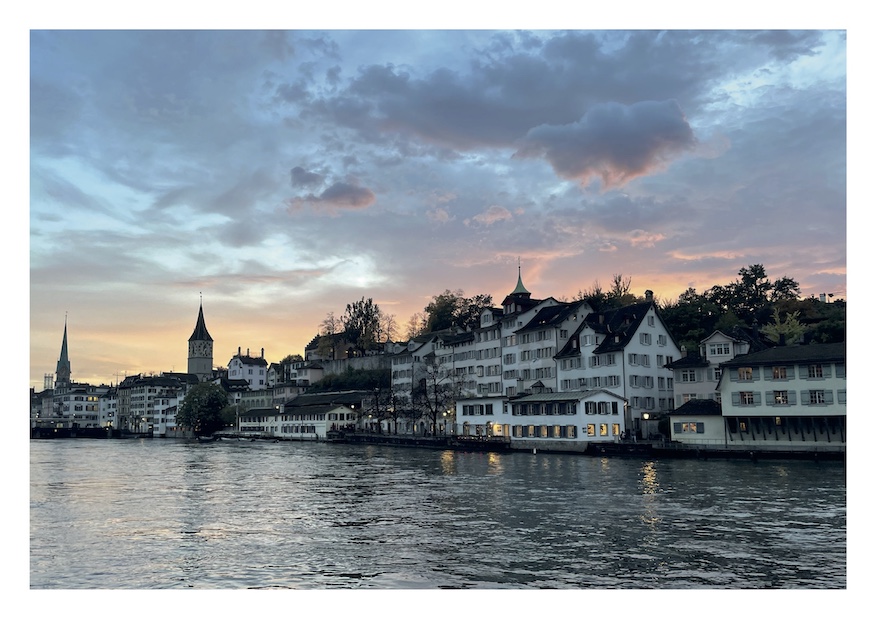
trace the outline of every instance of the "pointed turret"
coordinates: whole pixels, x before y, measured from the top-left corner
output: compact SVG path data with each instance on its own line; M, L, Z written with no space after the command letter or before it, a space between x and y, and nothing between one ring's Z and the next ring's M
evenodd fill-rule
M518 264L518 281L516 286L514 290L509 294L514 295L522 295L528 297L532 294L523 286L522 279L521 268Z
M71 376L71 370L68 356L67 333L67 321L65 316L65 321L63 337L60 355L56 368L56 386L65 385L69 385Z
M195 328L188 342L197 341L208 341L212 342L213 340L206 328L203 312L203 305L201 303Z

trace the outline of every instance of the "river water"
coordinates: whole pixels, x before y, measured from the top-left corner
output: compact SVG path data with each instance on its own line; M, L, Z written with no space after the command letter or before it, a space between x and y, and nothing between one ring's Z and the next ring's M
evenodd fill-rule
M670 460L598 457L527 452L498 454L318 443L227 441L205 444L173 440L30 440L30 588L39 589L544 589L846 589L846 469L841 462Z

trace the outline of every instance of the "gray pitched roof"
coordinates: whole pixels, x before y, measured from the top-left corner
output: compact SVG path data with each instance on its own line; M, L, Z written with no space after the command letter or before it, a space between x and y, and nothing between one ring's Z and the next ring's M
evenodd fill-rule
M721 367L736 367L760 365L773 365L777 363L838 362L844 362L846 358L846 345L844 341L839 343L780 346L744 355L740 355L729 361L721 364Z
M213 341L213 339L207 331L205 324L202 304L201 304L195 328L189 340L190 341Z
M699 416L708 415L715 415L720 416L722 413L721 405L717 401L708 399L692 399L682 405L671 412L669 416L676 416L695 415Z

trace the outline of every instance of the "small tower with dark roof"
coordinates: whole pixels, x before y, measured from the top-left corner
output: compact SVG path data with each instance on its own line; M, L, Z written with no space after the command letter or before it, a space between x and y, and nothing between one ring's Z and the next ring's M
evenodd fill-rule
M213 363L213 340L206 328L203 311L203 305L201 301L199 312L194 330L188 341L188 373L197 375L199 379L203 381L212 377Z
M60 355L56 368L55 388L60 387L69 386L71 379L71 370L68 356L67 333L67 321L65 316L65 321L63 337Z

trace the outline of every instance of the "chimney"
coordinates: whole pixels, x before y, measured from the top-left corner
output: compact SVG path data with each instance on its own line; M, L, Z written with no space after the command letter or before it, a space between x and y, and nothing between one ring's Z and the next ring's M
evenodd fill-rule
M261 358L264 358L264 349L262 346L261 351Z
M238 353L237 353L239 357L241 354L241 347L238 347Z
M820 302L825 303L826 301L826 294L824 293L820 293L819 298Z
M653 291L651 290L646 290L645 293L645 297L646 301L651 302L653 301Z
M247 355L245 356L249 357L250 355L250 350L248 347L247 351Z

